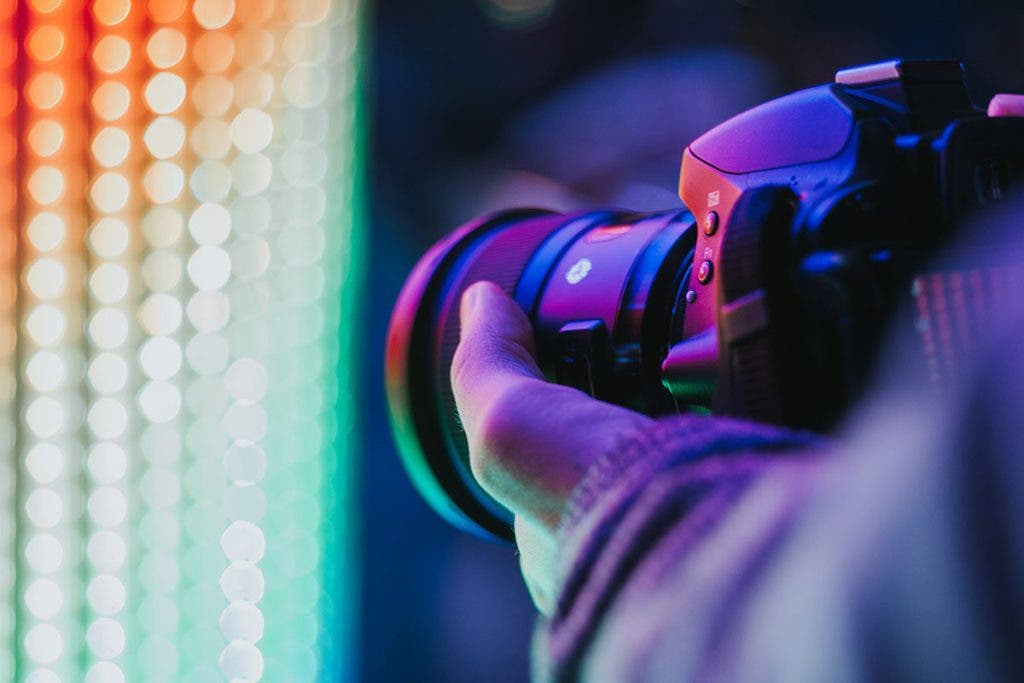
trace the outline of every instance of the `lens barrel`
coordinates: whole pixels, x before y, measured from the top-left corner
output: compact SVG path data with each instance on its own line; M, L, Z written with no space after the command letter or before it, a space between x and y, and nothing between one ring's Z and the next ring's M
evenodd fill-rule
M439 514L460 528L486 536L512 539L511 514L476 483L470 472L467 443L457 412L448 374L459 338L458 304L466 287L480 280L494 281L516 300L534 324L538 361L547 378L581 389L598 398L653 414L671 412L675 403L661 384L660 367L667 349L681 335L686 275L691 262L695 233L693 216L683 210L642 216L608 211L566 215L534 210L514 210L483 217L466 224L433 246L413 269L395 305L387 340L386 381L390 415L403 463L418 490Z

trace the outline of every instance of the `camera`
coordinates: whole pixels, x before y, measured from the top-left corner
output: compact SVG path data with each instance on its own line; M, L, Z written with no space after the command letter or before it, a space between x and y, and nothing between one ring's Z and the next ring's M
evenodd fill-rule
M956 359L957 345L971 329L971 306L995 280L977 272L943 271L932 260L977 210L1003 199L1024 170L1024 120L988 118L970 102L962 64L952 60L898 60L841 70L832 83L794 93L744 112L693 141L684 151L678 192L686 207L647 215L613 210L570 215L527 209L504 211L469 222L433 246L412 271L394 308L386 348L386 385L392 423L406 470L430 505L455 525L488 536L511 538L511 514L474 482L449 380L451 362L459 338L458 311L462 292L476 280L492 280L511 294L533 323L539 365L549 379L653 416L696 410L821 431L833 426L863 389L896 309L917 307L921 362L935 379Z

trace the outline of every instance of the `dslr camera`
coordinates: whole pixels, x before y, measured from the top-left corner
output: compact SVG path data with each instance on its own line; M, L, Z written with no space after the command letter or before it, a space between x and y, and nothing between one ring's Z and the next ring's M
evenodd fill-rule
M989 118L971 103L960 62L899 60L842 70L832 83L794 93L742 113L695 140L683 153L678 193L686 207L652 214L609 210L570 215L527 209L504 211L472 220L433 246L413 269L394 308L386 348L386 387L392 423L406 470L426 500L452 524L488 536L512 538L511 514L474 481L449 379L450 365L459 338L458 303L468 285L485 278L503 287L524 310L534 326L539 366L550 380L575 387L599 399L653 415L696 410L821 431L832 427L862 390L896 309L916 309L921 366L937 381L954 366L982 301L1004 281L989 271L942 269L933 259L977 210L1003 198L1024 168L1024 120Z

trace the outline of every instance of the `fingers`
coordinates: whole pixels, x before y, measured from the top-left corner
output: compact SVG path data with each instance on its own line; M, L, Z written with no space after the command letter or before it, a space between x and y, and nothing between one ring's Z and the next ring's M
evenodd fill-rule
M997 94L991 99L988 109L988 115L993 117L1008 116L1024 116L1024 95L1014 94Z
M524 313L499 287L484 281L468 288L461 304L461 339L453 361L451 379L457 406L467 435L471 469L482 487L516 514L549 529L555 529L570 494L594 459L616 446L623 436L647 424L649 419L631 411L600 402L575 389L545 382L533 357L532 329Z

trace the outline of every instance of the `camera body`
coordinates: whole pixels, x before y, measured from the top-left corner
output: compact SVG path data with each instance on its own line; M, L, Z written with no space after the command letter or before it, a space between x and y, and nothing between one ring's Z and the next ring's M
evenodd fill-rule
M927 322L932 311L948 328L947 297L963 295L965 275L925 272L932 259L976 210L1003 197L1024 168L1024 120L990 119L970 103L961 64L950 61L893 61L838 72L836 82L798 92L752 109L707 132L684 151L679 194L689 209L646 215L602 211L570 216L531 210L502 212L466 224L433 247L410 274L393 313L386 358L388 401L400 451L413 482L435 509L456 525L491 536L511 537L511 515L474 482L448 376L458 337L458 301L466 287L480 279L493 280L513 296L533 322L540 367L551 380L577 387L596 397L653 415L696 409L824 431L838 420L863 387L894 310L916 304ZM921 362L937 377L944 363L955 362L957 336L925 330Z

